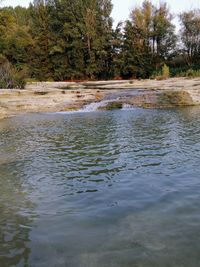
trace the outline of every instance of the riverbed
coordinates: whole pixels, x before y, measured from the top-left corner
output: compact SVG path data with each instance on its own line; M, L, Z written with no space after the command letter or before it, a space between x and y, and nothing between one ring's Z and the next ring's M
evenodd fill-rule
M36 114L28 114L5 119L0 122L0 266L63 267L186 267L196 267L200 265L200 178L200 107L195 107L154 110L134 109L106 111Z

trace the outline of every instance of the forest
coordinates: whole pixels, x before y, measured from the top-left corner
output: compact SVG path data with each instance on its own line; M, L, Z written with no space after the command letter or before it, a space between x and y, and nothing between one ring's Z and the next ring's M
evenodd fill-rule
M28 8L20 7L0 7L0 88L23 88L26 80L49 81L98 80L118 79L153 78L158 76L163 66L168 66L170 77L181 76L200 75L200 10L191 10L177 15L180 22L179 32L173 23L174 15L168 7L167 3L162 2L157 6L148 0L144 1L142 5L133 8L128 19L114 27L111 15L112 9L112 0L34 0Z

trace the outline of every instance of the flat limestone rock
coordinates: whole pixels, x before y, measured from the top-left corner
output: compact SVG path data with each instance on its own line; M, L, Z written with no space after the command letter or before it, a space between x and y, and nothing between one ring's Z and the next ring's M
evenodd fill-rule
M82 82L36 82L27 84L25 90L13 89L0 89L0 119L19 114L33 112L55 112L77 110L90 103L103 101L106 99L110 99L117 103L134 105L135 107L152 108L158 108L179 106L198 105L200 104L200 78L191 79L183 78L175 78L161 81L153 80L130 80L114 81Z

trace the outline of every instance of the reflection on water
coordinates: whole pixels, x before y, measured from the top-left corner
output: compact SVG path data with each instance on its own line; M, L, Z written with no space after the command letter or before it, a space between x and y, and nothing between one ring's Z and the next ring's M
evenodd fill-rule
M200 108L186 108L166 110L139 110L88 113L39 115L28 115L0 121L0 262L0 266L27 266L108 267L151 267L176 267L196 267L200 265L200 213L199 177L200 169Z

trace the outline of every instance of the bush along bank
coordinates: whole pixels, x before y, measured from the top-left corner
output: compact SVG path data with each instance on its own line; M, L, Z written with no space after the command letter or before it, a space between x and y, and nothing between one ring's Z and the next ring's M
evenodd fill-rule
M20 89L24 89L25 85L26 85L25 76L25 71L21 70L19 71L10 64L6 57L0 54L0 89L10 89L15 88Z

